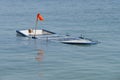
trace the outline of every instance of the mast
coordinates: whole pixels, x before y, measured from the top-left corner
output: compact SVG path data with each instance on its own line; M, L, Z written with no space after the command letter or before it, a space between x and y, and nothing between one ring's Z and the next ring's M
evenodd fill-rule
M36 17L35 29L35 33L33 37L34 38L36 39L36 32L38 24L38 20L43 21L44 19L40 14L39 12Z

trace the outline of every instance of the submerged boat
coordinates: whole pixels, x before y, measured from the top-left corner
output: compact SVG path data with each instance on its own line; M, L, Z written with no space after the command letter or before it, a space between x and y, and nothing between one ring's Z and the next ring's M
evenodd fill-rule
M36 19L36 24L35 29L20 30L16 30L18 36L19 35L25 37L36 39L49 40L56 41L67 44L94 44L98 42L82 37L77 37L79 38L73 37L72 37L69 35L58 35L55 33L54 32L43 29L37 29L38 21L38 20L42 21L45 19L39 14L41 13L38 13Z
M96 44L97 42L98 41L94 41L83 37L78 37L78 38L70 36L71 35L59 35L51 31L50 31L43 29L36 30L36 33L35 30L29 29L27 30L19 30L15 31L17 32L17 35L30 38L36 39L47 40L56 41L66 44Z

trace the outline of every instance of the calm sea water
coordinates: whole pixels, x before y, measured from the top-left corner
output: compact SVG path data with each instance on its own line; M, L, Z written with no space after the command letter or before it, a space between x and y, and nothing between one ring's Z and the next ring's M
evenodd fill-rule
M120 34L120 1L118 0L0 0L0 80L120 80ZM33 28L35 25L35 19L38 12L42 14L45 20L44 22L39 22L39 28L43 28L55 32L59 34L69 34L75 36L80 36L81 34L86 37L91 39L100 41L102 43L95 45L86 46L80 45L70 45L49 41L47 42L45 41L29 39L24 37L20 37L16 36L16 30ZM39 50L44 50L43 54L38 54Z

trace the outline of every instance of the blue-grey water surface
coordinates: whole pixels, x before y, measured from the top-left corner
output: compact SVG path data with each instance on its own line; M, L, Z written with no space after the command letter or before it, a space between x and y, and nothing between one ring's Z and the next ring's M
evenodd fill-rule
M120 80L120 29L120 0L0 0L0 80ZM57 42L36 40L23 37L16 36L16 30L34 28L35 25L36 15L39 11L44 18L44 21L39 21L38 28L43 28L55 32L59 34L69 34L73 36L80 36L81 34L86 37L100 42L99 44L86 46L84 45L71 45L59 43ZM43 49L44 53L39 55L38 51Z

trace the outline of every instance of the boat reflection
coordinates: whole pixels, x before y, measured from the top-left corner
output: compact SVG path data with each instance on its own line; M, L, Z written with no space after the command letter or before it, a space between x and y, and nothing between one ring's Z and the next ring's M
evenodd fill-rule
M36 58L36 60L40 62L43 60L44 52L44 50L40 49L39 48Z

